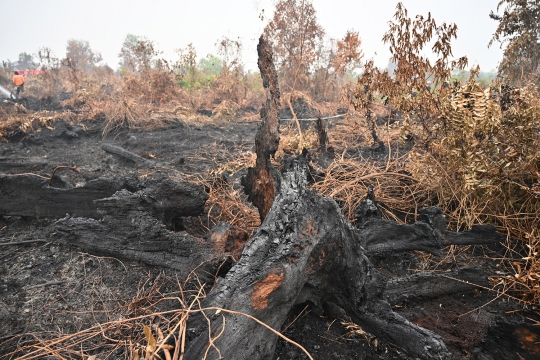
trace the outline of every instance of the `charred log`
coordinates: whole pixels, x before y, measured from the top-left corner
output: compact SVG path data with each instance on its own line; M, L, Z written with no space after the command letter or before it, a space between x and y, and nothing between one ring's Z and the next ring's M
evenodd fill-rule
M124 181L119 179L109 179L101 178L90 181L84 186L69 189L52 187L48 185L49 181L38 177L24 175L14 176L0 176L0 215L7 216L22 216L56 218L64 217L67 213L77 216L95 218L100 218L93 201L110 196L124 187Z
M34 162L26 161L26 159L16 158L0 158L0 170L8 170L17 168L19 169L21 168L30 169L46 165L48 163L44 162Z
M53 238L90 253L124 259L139 261L146 264L174 269L184 276L197 267L203 272L201 276L203 281L213 282L214 278L208 278L208 274L214 274L222 263L236 258L248 235L245 230L223 224L216 226L205 239L197 238L185 232L173 232L167 229L163 222L156 218L148 204L148 194L143 190L132 192L124 189L107 198L96 200L97 211L104 215L101 220L86 218L65 217L57 221L54 226Z
M425 298L433 298L445 295L469 291L479 287L477 285L485 287L488 286L487 276L478 268L470 267L464 267L448 272L426 272L412 275L406 278L401 278L387 282L385 292L385 297L390 304L400 304L412 299Z
M118 146L110 144L102 144L101 148L105 151L112 154L116 155L122 158L134 162L138 166L144 166L151 167L156 165L156 162L144 158L132 152L126 150Z
M248 173L242 180L242 184L249 199L255 206L258 210L262 221L269 211L276 193L276 171L273 167L270 161L270 157L274 155L278 149L279 143L279 119L280 95L277 78L277 73L274 66L272 58L272 50L268 43L261 36L257 48L259 56L258 64L263 81L263 86L270 91L265 106L261 112L261 118L262 122L257 132L255 139L255 149L257 157L255 168L248 168Z
M52 218L61 218L69 214L74 217L82 217L98 219L102 217L95 202L97 200L110 197L115 193L123 189L128 189L132 191L140 191L141 201L143 201L147 209L168 226L171 227L175 220L184 216L196 216L202 213L208 195L200 188L192 184L179 182L168 178L163 178L140 180L136 178L114 179L100 178L89 181L83 186L71 188L60 188L47 185L50 181L38 177L22 175L14 176L0 176L0 215L9 216L22 216Z
M470 230L458 233L452 232L447 229L445 218L440 207L430 207L419 210L421 220L413 224L401 224L391 221L382 220L372 189L370 189L366 198L360 204L354 212L360 229L359 238L368 255L383 255L387 253L391 253L416 250L425 251L439 256L443 247L450 245L469 245L492 244L502 242L504 238L493 225L475 225Z

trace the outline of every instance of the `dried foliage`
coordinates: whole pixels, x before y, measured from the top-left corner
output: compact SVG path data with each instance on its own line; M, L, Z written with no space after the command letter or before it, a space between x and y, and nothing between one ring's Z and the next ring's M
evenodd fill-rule
M366 64L363 76L359 77L356 85L345 88L344 96L365 119L365 126L371 132L375 143L382 128L376 124L372 111L376 97L382 97L392 110L402 113L402 118L393 127L399 129L402 139L414 140L407 159L398 160L399 167L390 172L400 174L396 179L386 176L392 163L376 165L369 171L343 163L336 162L329 170L327 177L319 186L320 190L343 201L345 212L351 219L352 211L362 196L353 189L357 187L365 189L367 184L363 179L376 173L376 193L383 198L381 202L397 214L414 215L419 205L440 205L454 230L462 230L478 223L493 223L508 235L508 258L513 260L505 263L512 275L506 278L494 277L500 291L514 291L527 301L540 303L540 288L537 271L540 258L538 251L540 238L538 216L540 205L537 189L540 182L540 114L538 89L532 85L513 90L497 81L484 89L475 81L480 69L472 69L469 81L460 86L432 91L431 87L441 84L449 79L452 69L465 67L466 58L451 60L452 54L450 40L456 37L457 26L444 24L438 27L432 17L410 19L402 4L398 4L395 20L383 40L390 45L396 67L394 74L376 69L370 61ZM432 49L436 59L433 65L422 50L430 41L434 43ZM364 132L363 141L370 136Z
M419 209L427 203L423 184L409 173L405 159L401 157L397 157L386 163L378 163L360 159L350 160L344 159L336 161L330 165L323 180L315 184L317 191L340 202L342 210L350 222L354 221L354 211L364 198L369 186L373 187L386 218L401 221L414 219Z
M209 198L206 203L206 211L209 217L208 222L210 226L214 225L221 221L253 231L260 225L260 219L257 209L247 201L247 196L243 193L243 189L235 189L233 185L227 182L220 176L206 178L202 179L198 182L208 190Z
M310 0L282 0L276 3L273 17L264 30L264 37L272 46L276 67L281 74L280 83L281 87L303 89L307 84L309 71L318 58L318 45L323 41L324 31L318 21L315 8Z
M500 93L500 88L497 84L484 90L475 82L473 73L469 82L459 89L453 97L444 98L442 109L442 122L433 122L432 131L438 135L432 140L429 151L414 150L411 154L415 166L410 170L419 181L436 194L436 199L445 209L456 229L468 228L475 223L489 222L498 225L508 236L509 257L522 257L513 263L516 281L514 289L523 294L525 300L540 302L539 276L536 272L540 259L538 248L540 237L538 215L540 208L539 194L535 192L535 186L540 180L540 161L538 155L540 151L540 106L538 89L531 87L519 89L519 98L504 112L499 102L493 98L494 93Z
M540 1L536 0L500 0L496 9L499 10L506 4L502 16L491 12L490 17L498 22L498 26L492 39L489 44L491 46L495 41L499 42L504 49L503 60L499 67L499 74L503 76L508 82L518 85L523 85L532 80L539 84L540 58L540 29L539 25L540 11Z
M337 42L337 50L334 57L331 61L335 73L340 74L345 73L358 65L363 56L361 48L361 40L359 36L359 33L349 29L343 39Z

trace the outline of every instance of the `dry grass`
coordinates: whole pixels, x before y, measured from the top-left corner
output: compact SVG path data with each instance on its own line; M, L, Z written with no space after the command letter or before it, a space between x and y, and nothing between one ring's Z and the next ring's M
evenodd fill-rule
M68 122L79 122L85 117L83 115L71 112L63 112L41 111L33 112L28 110L21 104L14 104L14 106L7 108L0 108L0 140L3 138L8 138L17 134L29 134L41 131L41 129L46 128L52 129L54 123L60 120Z
M301 346L251 315L217 307L201 308L201 302L206 296L203 285L199 282L197 277L192 273L185 282L176 281L178 290L164 294L161 290L164 283L174 281L161 273L149 286L150 279L141 285L135 297L119 309L112 309L118 319L104 322L97 322L93 325L71 334L56 336L54 332L48 333L34 333L13 337L0 345L11 348L16 343L16 350L4 355L8 358L28 360L44 358L71 359L94 359L120 358L135 360L143 359L150 360L166 359L171 360L183 360L186 342L186 333L190 316L200 312L209 323L209 316L220 315L223 325L217 335L212 334L209 326L209 343L203 360L213 348L219 355L220 351L214 342L224 333L226 326L226 315L243 316L252 320L303 351L309 359L313 359L307 350ZM162 305L168 302L168 307L174 310L163 310ZM106 313L109 318L114 317Z
M240 109L240 107L237 103L230 100L223 100L219 105L215 107L212 111L214 118L230 121L236 118L237 114Z
M406 161L403 157L398 157L383 164L373 163L368 161L339 159L328 167L324 180L315 184L315 189L325 196L331 197L339 201L342 207L342 211L349 221L354 221L354 211L361 201L365 198L368 188L372 186L385 216L397 221L414 220L418 211L426 202L426 196L422 185L407 172ZM395 214L402 214L401 218Z
M207 189L209 197L206 203L205 211L208 215L208 225L214 225L221 221L253 231L260 225L260 219L257 209L247 201L247 196L244 194L242 189L236 189L233 184L223 178L225 173L235 173L241 170L255 165L255 154L251 152L245 152L237 155L235 160L230 160L216 170L209 173L207 177L198 179L198 183L202 186Z

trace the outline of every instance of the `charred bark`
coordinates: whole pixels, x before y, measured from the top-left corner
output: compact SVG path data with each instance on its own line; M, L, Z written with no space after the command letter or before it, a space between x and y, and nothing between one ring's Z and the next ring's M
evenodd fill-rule
M360 229L359 237L362 244L367 251L366 255L383 255L389 253L417 250L423 251L440 256L442 247L450 245L474 245L500 243L504 238L493 225L475 225L470 230L458 233L452 232L447 229L444 215L439 207L430 207L419 210L421 220L413 224L399 224L395 222L383 220L372 190L370 189L366 198L361 203L355 211L355 215Z
M321 115L319 113L319 115L316 122L316 126L318 137L319 143L319 147L321 151L326 152L327 150L329 141L328 138L327 130L322 119Z
M48 181L37 177L24 175L14 176L0 176L0 215L7 216L22 216L52 218L62 218L68 213L74 216L97 218L101 217L98 213L93 201L97 199L108 197L124 187L124 181L120 179L111 179L101 178L90 181L84 186L70 189L52 187L48 185Z
M122 158L130 161L134 163L138 166L144 167L145 166L151 167L156 165L156 162L144 158L136 154L126 150L118 146L110 144L102 144L101 148L105 151L112 154L116 155Z
M242 180L242 184L249 199L258 210L262 221L269 211L276 193L276 171L273 167L270 161L270 157L274 155L278 149L279 143L279 116L278 112L280 105L280 95L277 78L277 73L274 66L272 58L272 50L268 43L261 36L257 48L259 57L258 64L263 81L263 85L269 92L265 106L261 111L261 116L262 124L260 125L255 138L255 149L257 157L255 168L248 168L248 173Z
M383 299L385 282L366 256L358 236L359 232L344 219L335 201L321 196L315 192L307 189L305 164L295 161L291 170L284 174L270 211L261 226L246 245L240 259L223 279L219 279L214 289L202 303L202 307L219 307L249 314L279 330L293 304L309 301L318 306L329 303L344 310L347 316L373 334L387 339L400 349L411 356L426 359L437 359L449 354L439 335L417 326L392 311L390 305ZM247 318L239 315L216 315L213 310L206 315L210 320L210 331L204 315L195 315L190 325L193 330L186 354L187 358L200 359L208 352L208 359L266 359L272 357L277 338L274 334ZM213 341L214 347L209 345L209 330L212 337L223 331L222 335Z
M168 226L171 227L176 219L185 216L196 216L202 213L208 195L197 186L187 183L178 182L168 178L162 178L143 180L132 178L116 179L100 178L89 181L83 186L71 188L59 188L47 185L49 181L38 177L22 175L16 176L0 176L0 215L7 216L22 216L52 218L62 218L68 214L74 217L82 217L98 219L103 216L99 213L95 200L111 197L115 193L123 189L128 189L132 191L140 191L140 195L147 209Z
M205 239L194 237L184 231L172 232L156 217L148 203L148 194L143 190L133 192L123 189L110 197L95 201L98 211L104 217L100 220L85 218L65 217L55 223L52 237L89 253L137 261L150 265L176 269L184 278L192 270L199 267L202 280L210 283L214 281L213 277L207 277L216 272L219 266L224 262L231 262L237 258L248 237L246 230L224 224L217 225Z
M479 286L488 287L487 276L479 269L472 267L464 267L448 272L425 272L387 282L385 292L385 298L391 304L400 304L412 299L425 298L433 298L445 295L473 290Z

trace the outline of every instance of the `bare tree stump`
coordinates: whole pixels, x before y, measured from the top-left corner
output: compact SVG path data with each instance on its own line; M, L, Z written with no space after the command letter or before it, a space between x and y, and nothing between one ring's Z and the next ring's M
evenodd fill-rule
M384 280L365 255L357 231L343 217L335 201L321 196L307 188L305 164L294 160L291 170L284 175L271 209L261 226L246 245L240 259L224 278L219 280L214 289L202 303L202 307L219 307L249 314L279 330L293 304L308 301L320 306L328 302L344 310L349 317L370 332L389 341L412 357L434 360L449 354L439 335L419 327L392 311L389 304L383 300ZM215 311L207 314L210 322L210 331L213 336L223 331L222 335L212 342L215 347L210 346L207 322L202 315L194 317L190 326L195 328L186 353L187 358L200 359L208 352L208 359L268 359L274 352L277 336L246 317L221 313L215 316Z
M270 96L262 113L263 122L256 136L257 165L250 170L243 183L254 204L258 209L263 222L246 245L238 262L230 269L225 278L219 279L214 288L202 302L203 312L195 314L189 324L190 331L186 354L188 359L270 359L275 351L277 335L238 312L254 317L279 331L293 305L309 301L319 307L327 305L355 322L376 336L387 340L412 358L431 359L445 358L450 354L440 336L430 331L415 325L393 311L384 298L385 280L368 259L367 254L418 249L437 253L445 243L485 240L486 234L490 241L497 238L490 228L472 232L472 236L455 235L446 230L446 225L440 209L432 208L425 210L422 221L412 225L402 225L381 219L372 190L360 212L362 228L356 229L344 219L335 201L321 196L307 188L307 152L289 164L287 172L282 176L273 169L269 158L276 152L279 139L277 128L277 107L279 95L271 51L267 43L261 38L259 44L259 65L265 87L270 88ZM220 312L215 309L225 309L236 313Z

